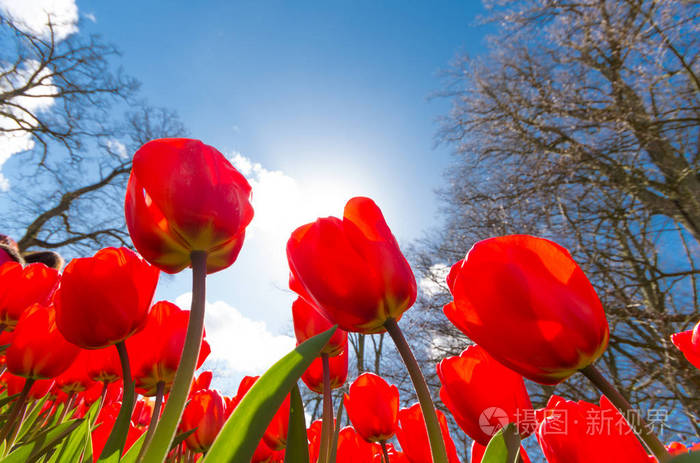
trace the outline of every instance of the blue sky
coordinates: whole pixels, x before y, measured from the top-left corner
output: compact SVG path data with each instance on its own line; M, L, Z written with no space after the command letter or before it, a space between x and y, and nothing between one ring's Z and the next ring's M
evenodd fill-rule
M198 138L224 152L252 183L256 214L240 257L232 268L209 277L207 329L213 349L211 366L231 369L231 383L243 374L258 373L291 346L291 294L286 287L285 241L292 229L323 215L341 215L345 201L354 195L370 196L378 203L400 243L405 245L436 224L438 205L434 192L451 160L447 147L435 147L436 118L449 110L448 100L428 98L443 86L441 73L458 53L479 54L484 46L484 28L475 26L476 16L483 12L479 1L412 2L408 1L317 1L113 2L78 0L29 0L26 5L0 0L0 7L19 10L27 16L35 3L65 9L67 17L80 17L78 34L96 33L117 46L123 54L117 63L142 83L141 94L152 104L177 110L193 138ZM156 297L176 300L186 307L191 275L187 271L175 277L163 277ZM262 340L262 351L254 354L246 343Z

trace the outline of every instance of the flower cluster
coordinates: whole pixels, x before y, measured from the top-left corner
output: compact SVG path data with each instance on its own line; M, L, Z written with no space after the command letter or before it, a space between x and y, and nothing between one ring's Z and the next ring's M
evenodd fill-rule
M460 463L445 413L434 407L433 396L398 322L417 300L417 281L379 207L370 198L356 197L346 203L342 218L320 218L293 231L287 244L290 289L298 296L290 308L298 347L261 376L244 378L231 398L212 388L212 371L193 376L211 352L203 325L207 275L228 267L236 261L253 215L250 185L219 151L194 139L162 139L149 142L135 153L125 201L126 222L135 248L105 248L91 257L73 258L61 273L62 259L55 259L57 269L38 262L25 265L0 252L0 338L4 372L0 377L0 457L34 461L157 462L205 461L324 463ZM441 406L472 441L471 462L530 462L521 441L534 435L549 463L618 462L668 462L674 456L700 449L675 442L665 446L593 363L605 352L610 334L605 311L591 283L566 249L546 239L521 234L478 241L450 270L447 282L452 298L441 313L471 340L460 355L445 358L436 366ZM348 333L389 335L404 363L419 402L402 408L399 388L374 373L362 373L348 385ZM555 386L579 372L603 392L598 405L552 395L544 408L534 409L524 379ZM193 276L192 308L185 310L168 301L153 302L160 272L175 273L191 267ZM672 341L692 364L700 368L700 322L694 329L673 335ZM322 419L307 424L297 380L323 398ZM340 413L333 410L333 390L343 390Z

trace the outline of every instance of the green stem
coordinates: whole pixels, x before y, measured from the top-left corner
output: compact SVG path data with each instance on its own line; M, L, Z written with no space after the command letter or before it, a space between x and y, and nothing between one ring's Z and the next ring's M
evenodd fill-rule
M135 386L132 378L127 350L124 340L114 344L118 352L122 369L123 383L123 393L122 402L119 413L112 429L98 460L99 463L114 463L120 460L126 441L127 436L131 422L131 418L135 403Z
M333 420L332 400L330 382L330 373L329 358L327 354L322 353L321 356L323 367L323 412L321 437L318 463L327 463L329 458L331 438L332 438Z
M59 416L56 424L61 424L65 418L69 410L72 406L73 402L75 398L75 392L71 391L68 396L64 405L64 407Z
M382 440L380 443L381 445L384 462L385 463L390 463L390 460L387 448L386 441Z
M503 430L503 436L507 451L506 463L519 463L521 460L519 456L520 444L521 439L517 428L514 424L510 423Z
M164 396L165 384L162 380L157 385L154 408L153 410L151 419L141 448L136 462L142 462L145 452L145 450L149 445L153 437L160 415L160 411Z
M671 457L663 444L643 420L637 411L633 409L629 403L613 384L611 384L593 364L579 371L585 376L605 395L622 414L636 433L660 463L664 463L670 461Z
M93 416L90 424L91 428L95 425L97 419L104 405L104 404L106 397L108 385L108 381L103 381L103 387L101 393L101 395L99 400L99 404Z
M384 325L387 331L393 340L410 376L420 404L429 439L433 463L448 463L447 454L435 408L425 379L415 358L395 319L388 319Z
M337 450L338 446L339 434L341 426L342 417L344 409L344 401L339 399L339 405L335 415L336 417L336 424L334 430L332 439L330 452L329 463L336 463Z
M14 402L8 418L0 434L0 443L4 440L8 439L8 443L7 447L8 451L11 446L8 437L12 435L17 420L23 410L30 390L36 379L27 378L18 397Z
M146 450L143 460L147 462L162 462L166 457L175 434L185 405L192 382L202 340L204 325L206 277L206 262L207 256L205 251L193 251L191 255L193 282L192 302L188 327L180 363L178 367L166 406L154 433L151 443Z

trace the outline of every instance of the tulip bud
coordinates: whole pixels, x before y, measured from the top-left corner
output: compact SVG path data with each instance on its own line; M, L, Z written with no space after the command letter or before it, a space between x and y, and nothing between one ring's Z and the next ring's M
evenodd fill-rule
M192 251L207 251L207 272L212 273L230 266L236 259L242 246L246 227L253 218L253 210L250 202L251 188L246 180L218 150L197 140L178 138L152 140L145 144L135 153L125 201L126 222L135 247L149 262L168 273L176 273L190 265L190 255Z

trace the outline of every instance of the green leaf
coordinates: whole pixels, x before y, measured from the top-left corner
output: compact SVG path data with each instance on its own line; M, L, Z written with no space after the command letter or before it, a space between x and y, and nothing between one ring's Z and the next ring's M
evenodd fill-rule
M308 440L303 404L298 385L295 384L291 392L289 426L287 444L285 455L285 463L309 463Z
M327 331L307 340L280 360L258 379L239 404L227 421L216 440L204 458L203 463L249 463L268 425L284 400L303 373L317 356L336 330L335 326Z
M0 408L5 406L7 404L14 401L15 399L19 397L20 394L18 393L13 395L4 397L1 399L0 400Z
M147 433L143 433L133 444L120 460L120 463L135 463Z
M98 409L100 405L99 401L95 401L91 406L84 418L84 420L78 428L67 437L51 456L47 463L70 463L80 461L81 456L83 456L83 461L92 461L92 439L91 432L95 428L91 425L99 411Z
M22 440L33 427L38 417L45 402L48 398L48 395L30 405L29 411L21 421L20 428L17 434L16 440L20 443Z
M196 431L196 428L189 430L179 434L175 436L172 443L171 442L170 450L173 450L175 448L186 439L193 433Z
M34 461L47 452L52 449L80 425L84 421L81 419L69 421L61 424L49 430L40 433L30 442L20 446L0 461L0 463L25 463L30 461Z
M520 438L513 423L509 423L508 425L500 430L492 437L487 446L484 455L482 459L482 463L511 463L517 460L517 456L520 444ZM511 458L509 461L509 448L512 448Z

